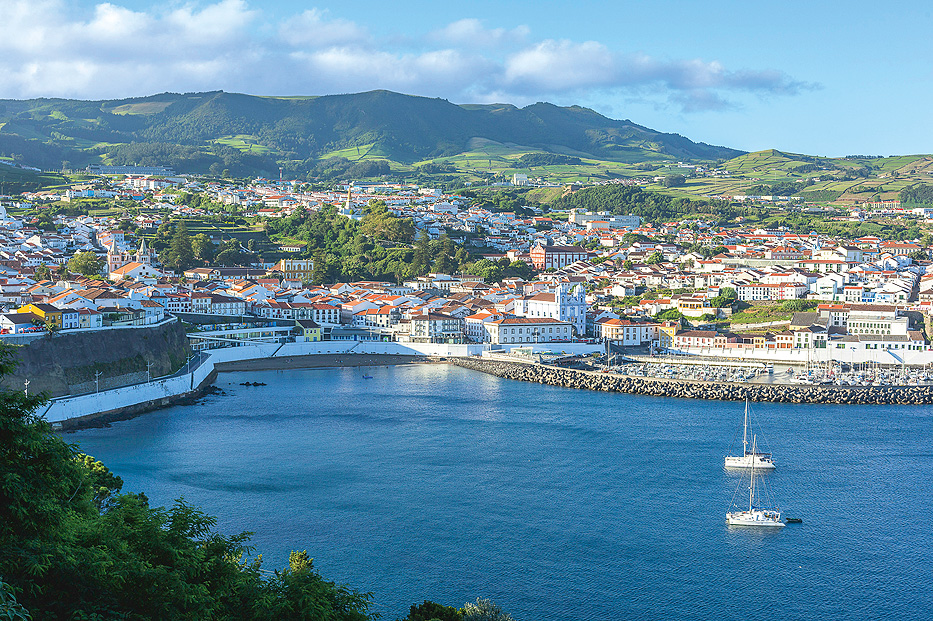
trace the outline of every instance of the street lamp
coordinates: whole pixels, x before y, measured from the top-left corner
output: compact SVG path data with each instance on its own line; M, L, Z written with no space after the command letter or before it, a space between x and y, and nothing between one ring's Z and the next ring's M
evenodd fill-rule
M24 382L25 388L25 396L28 397L28 385L30 384L30 380L28 379L27 378Z
M99 378L102 374L102 372L100 371L96 371L95 373L95 377L96 393L99 394Z
M151 383L151 370L152 362L150 361L148 362L147 363L147 384Z

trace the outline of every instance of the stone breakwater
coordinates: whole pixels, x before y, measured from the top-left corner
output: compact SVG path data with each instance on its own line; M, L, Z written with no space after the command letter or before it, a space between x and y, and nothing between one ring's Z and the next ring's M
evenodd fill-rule
M882 386L874 387L810 386L779 384L755 384L721 383L690 380L675 380L633 377L532 364L473 358L456 358L451 361L459 366L508 379L541 383L562 387L667 397L715 400L749 400L759 402L810 403L819 404L889 404L920 405L933 403L933 386Z

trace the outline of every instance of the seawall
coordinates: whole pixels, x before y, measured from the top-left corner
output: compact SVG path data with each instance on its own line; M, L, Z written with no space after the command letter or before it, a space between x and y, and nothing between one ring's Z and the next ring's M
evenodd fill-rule
M810 403L815 404L891 404L920 405L933 403L933 386L882 386L874 387L806 386L775 384L754 384L718 383L694 380L674 380L633 377L532 364L470 357L453 359L453 364L507 379L534 382L571 388L667 397L715 400L748 400L760 402Z

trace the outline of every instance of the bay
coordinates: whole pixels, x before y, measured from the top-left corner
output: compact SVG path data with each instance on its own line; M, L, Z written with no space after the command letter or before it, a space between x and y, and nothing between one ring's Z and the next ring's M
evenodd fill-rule
M377 609L388 621L405 615L409 605L427 599L458 606L479 596L493 599L519 621L607 619L873 618L924 619L933 608L931 501L933 494L933 414L923 406L842 406L751 404L779 467L765 478L772 497L785 512L805 521L773 532L727 528L723 518L740 481L721 466L742 419L743 403L671 399L583 391L506 380L446 365L407 366L224 373L216 384L228 394L65 436L125 479L125 491L144 491L154 505L167 505L180 496L218 518L222 532L250 531L268 570L286 565L289 551L307 549L323 576L373 593ZM267 386L243 387L245 381L265 382Z

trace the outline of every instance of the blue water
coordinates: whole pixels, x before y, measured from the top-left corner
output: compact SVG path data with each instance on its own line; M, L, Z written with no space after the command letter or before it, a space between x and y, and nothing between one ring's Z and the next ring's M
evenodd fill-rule
M374 379L364 381L360 369L296 370L221 374L218 383L229 395L209 397L199 405L166 409L103 428L66 435L125 479L126 491L144 491L156 505L181 497L216 515L222 532L250 531L267 569L285 566L290 549L308 550L323 576L373 593L378 611L389 621L405 614L409 605L427 599L458 606L479 596L491 598L520 621L606 619L927 619L933 615L933 414L925 407L752 405L780 469L766 478L771 496L787 515L802 516L804 523L769 532L728 528L723 520L739 481L721 466L742 421L743 404L669 399L581 391L505 380L445 365L367 368ZM266 382L266 387L240 387L246 380Z

